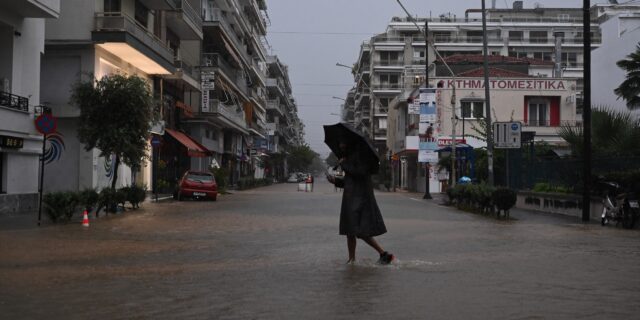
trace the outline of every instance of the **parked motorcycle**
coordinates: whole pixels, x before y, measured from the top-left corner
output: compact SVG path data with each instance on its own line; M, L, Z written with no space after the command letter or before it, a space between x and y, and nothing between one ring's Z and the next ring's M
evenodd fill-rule
M619 184L612 182L602 182L605 187L605 194L603 200L603 207L601 223L604 226L614 221L617 225L621 223L624 228L630 229L634 227L635 223L640 217L640 206L636 195L632 193L623 191Z

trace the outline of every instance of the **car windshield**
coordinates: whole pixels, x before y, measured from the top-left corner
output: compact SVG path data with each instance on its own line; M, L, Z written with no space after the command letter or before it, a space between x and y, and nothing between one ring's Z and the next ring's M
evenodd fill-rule
M187 177L188 180L202 182L212 182L214 179L212 175L204 174L189 173Z

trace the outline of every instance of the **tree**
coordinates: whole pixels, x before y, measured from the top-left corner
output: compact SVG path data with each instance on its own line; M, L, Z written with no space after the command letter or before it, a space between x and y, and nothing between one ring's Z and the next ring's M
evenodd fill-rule
M78 131L78 138L87 151L96 148L100 150L100 156L105 157L115 155L114 168L115 168L111 188L115 189L117 178L118 168L121 162L133 168L140 168L142 160L148 157L146 150L150 127L153 120L153 101L149 85L144 79L135 75L129 76L116 74L114 75L106 76L99 80L92 79L87 81L77 83L72 89L71 102L80 108L80 119Z
M599 107L593 109L592 120L592 151L594 156L606 157L629 156L635 156L640 155L640 120L636 119L628 112L612 110L605 107ZM571 147L574 156L581 157L583 153L583 127L562 126L558 133L562 138L568 142Z
M287 159L289 171L292 172L306 171L312 163L314 158L318 156L308 145L304 145L300 146L295 146L288 150L288 155Z
M632 53L627 56L628 59L618 61L617 65L627 73L626 79L619 87L614 90L615 94L622 98L627 102L627 106L629 110L640 109L640 44L638 44L635 52Z

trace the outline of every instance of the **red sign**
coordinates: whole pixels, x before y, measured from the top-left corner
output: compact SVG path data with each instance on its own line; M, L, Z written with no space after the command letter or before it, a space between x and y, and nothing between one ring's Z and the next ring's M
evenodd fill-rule
M35 119L35 124L37 131L45 135L48 134L55 133L57 128L57 119L50 114L44 113L43 113Z
M558 91L567 90L567 86L565 85L565 81L561 80L543 79L515 79L511 80L490 80L490 89L518 90L535 91L543 90L554 91ZM476 79L457 79L455 80L444 80L445 88L451 88L455 86L458 89L484 89L484 80Z
M438 145L439 147L443 147L448 146L452 144L452 139L450 138L439 138L438 141ZM456 138L456 144L466 144L466 139L458 138Z

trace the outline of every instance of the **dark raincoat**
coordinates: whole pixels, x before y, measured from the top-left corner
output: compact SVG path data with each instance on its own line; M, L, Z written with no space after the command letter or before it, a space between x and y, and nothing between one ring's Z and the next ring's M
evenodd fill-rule
M344 179L336 179L336 186L344 188L341 208L340 219L339 234L359 237L364 238L377 236L387 232L382 216L374 196L373 187L373 183L370 176L369 169L365 164L359 161L357 154L351 156L346 158L344 162L340 165L345 173Z

